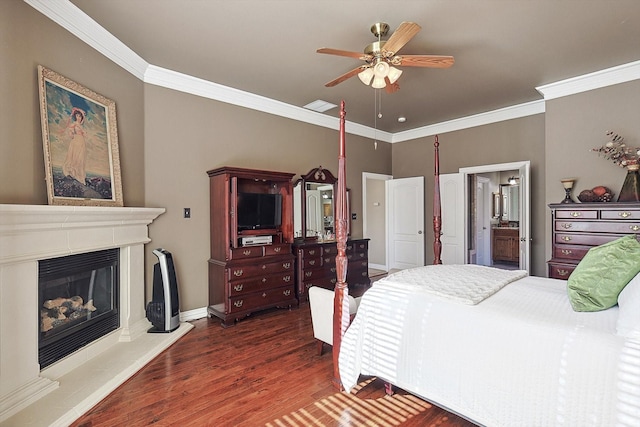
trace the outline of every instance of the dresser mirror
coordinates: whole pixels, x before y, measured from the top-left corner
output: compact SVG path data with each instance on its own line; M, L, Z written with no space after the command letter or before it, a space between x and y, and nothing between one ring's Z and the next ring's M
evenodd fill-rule
M298 239L333 239L335 235L335 226L334 222L335 214L335 195L337 180L331 172L320 167L311 170L300 178L294 185L293 194L294 218L294 237ZM349 205L347 196L347 210Z

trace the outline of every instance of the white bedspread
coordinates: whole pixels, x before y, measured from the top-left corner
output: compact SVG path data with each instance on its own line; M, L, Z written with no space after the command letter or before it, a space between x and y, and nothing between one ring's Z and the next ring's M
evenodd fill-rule
M391 291L401 289L411 292L428 292L438 296L458 301L467 304L474 305L492 295L506 285L527 275L525 270L506 270L471 264L462 264L460 265L431 265L403 270L392 274L376 282L375 286L386 287Z
M595 313L579 313L572 310L567 297L565 281L535 277L526 277L509 285L477 305L467 305L441 298L429 293L400 289L390 292L388 283L381 286L373 285L363 296L355 319L343 339L339 361L342 384L348 390L356 385L360 374L376 376L483 425L492 426L640 426L640 342L625 339L615 334L618 307Z

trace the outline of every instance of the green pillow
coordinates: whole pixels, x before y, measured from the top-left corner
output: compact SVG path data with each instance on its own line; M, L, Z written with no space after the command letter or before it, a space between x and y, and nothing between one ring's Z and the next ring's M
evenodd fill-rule
M570 276L568 280L568 295L574 311L587 312L604 310L616 305L618 295L627 284L640 270L640 244L632 234L590 249Z

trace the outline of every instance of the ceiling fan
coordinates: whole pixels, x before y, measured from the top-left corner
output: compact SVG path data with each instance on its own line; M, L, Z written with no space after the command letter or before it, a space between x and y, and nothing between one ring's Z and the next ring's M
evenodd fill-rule
M447 68L453 65L455 59L451 56L421 55L397 55L397 52L417 34L421 28L418 24L411 22L402 22L396 31L386 41L381 39L388 34L389 27L387 23L380 22L371 25L371 31L378 40L366 46L363 53L354 52L328 48L319 48L316 53L328 54L356 58L365 61L365 63L325 84L326 87L332 87L352 77L356 74L364 84L369 85L377 89L384 88L389 94L398 90L399 86L396 82L402 73L396 66Z

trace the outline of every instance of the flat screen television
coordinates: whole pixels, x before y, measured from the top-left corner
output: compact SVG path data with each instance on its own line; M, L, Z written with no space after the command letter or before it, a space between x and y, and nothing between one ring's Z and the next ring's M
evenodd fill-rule
M237 200L237 224L239 230L253 230L277 228L281 225L282 207L282 196L278 194L239 192Z

